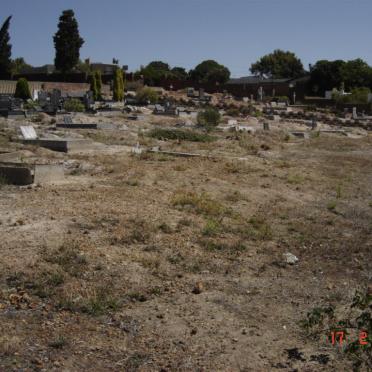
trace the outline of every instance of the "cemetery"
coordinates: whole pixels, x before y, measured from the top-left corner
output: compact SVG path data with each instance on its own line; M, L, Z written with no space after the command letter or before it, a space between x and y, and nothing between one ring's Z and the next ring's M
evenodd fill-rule
M350 333L370 325L372 242L372 96L363 88L323 87L322 63L307 73L302 67L296 76L264 78L259 70L264 58L251 66L254 76L235 78L215 61L207 60L188 72L155 60L132 74L114 58L113 64L76 60L69 70L60 60L57 32L55 65L27 66L0 83L0 371L279 371L354 370L356 359L362 371L369 370L371 353L367 347L354 355L330 345L328 333L347 323ZM60 17L73 23L75 45L82 45L73 11L65 11ZM313 80L319 76L317 96L308 96ZM285 53L278 50L269 55L271 61Z

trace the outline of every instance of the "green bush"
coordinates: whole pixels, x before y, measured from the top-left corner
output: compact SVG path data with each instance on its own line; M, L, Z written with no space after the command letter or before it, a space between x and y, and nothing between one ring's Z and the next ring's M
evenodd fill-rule
M340 95L340 93L336 91L333 93L332 98L338 103L342 103L363 104L367 104L368 102L368 94L371 93L370 89L368 88L362 88L364 87L360 88L353 89L349 95Z
M208 129L218 126L219 123L221 119L220 113L215 109L211 107L210 107L198 113L197 120L198 124L207 128Z
M143 87L138 90L136 96L138 102L142 104L147 104L149 101L152 105L153 104L157 103L159 98L158 94L154 89L147 87Z
M77 99L69 99L65 101L64 105L64 109L69 112L83 112L86 110L82 102Z
M27 80L23 78L20 78L17 83L16 88L15 94L15 98L18 98L26 100L31 98L31 95L29 85Z

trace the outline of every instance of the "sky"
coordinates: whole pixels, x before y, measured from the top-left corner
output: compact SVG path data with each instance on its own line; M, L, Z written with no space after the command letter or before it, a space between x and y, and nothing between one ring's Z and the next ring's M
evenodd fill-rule
M290 50L300 57L306 68L320 59L348 59L362 58L372 66L372 0L147 0L0 0L0 24L9 15L13 16L10 29L13 57L24 57L27 62L35 66L40 66L54 61L53 35L57 30L58 18L64 9L73 9L79 23L80 34L86 42L81 50L81 59L90 58L91 62L111 63L114 57L119 59L121 65L128 65L131 72L154 60L161 60L171 65L192 68L205 59L214 59L228 67L234 77L250 75L249 66L262 56L276 49Z

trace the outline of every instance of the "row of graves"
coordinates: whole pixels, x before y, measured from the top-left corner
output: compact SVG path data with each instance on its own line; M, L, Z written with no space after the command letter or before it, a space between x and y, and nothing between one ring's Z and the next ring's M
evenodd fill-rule
M70 93L62 93L61 90L55 89L52 91L44 91L42 90L37 93L37 98L31 105L26 103L21 99L16 98L10 95L6 95L0 96L0 116L7 118L24 118L38 112L43 112L51 115L55 115L60 112L64 112L63 106L65 101L74 98L79 100L83 103L86 110L88 111L92 110L94 103L92 92L80 93L76 94Z

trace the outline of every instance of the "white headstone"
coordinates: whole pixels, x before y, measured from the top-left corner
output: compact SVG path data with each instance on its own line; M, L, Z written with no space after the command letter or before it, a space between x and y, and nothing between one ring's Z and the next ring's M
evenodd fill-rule
M353 107L353 109L352 113L353 119L357 119L358 115L357 117L357 111L356 107Z
M37 139L38 137L33 126L21 126L20 128L24 139L29 140Z
M231 126L236 126L238 124L237 120L233 119L229 119L228 121L228 125Z

